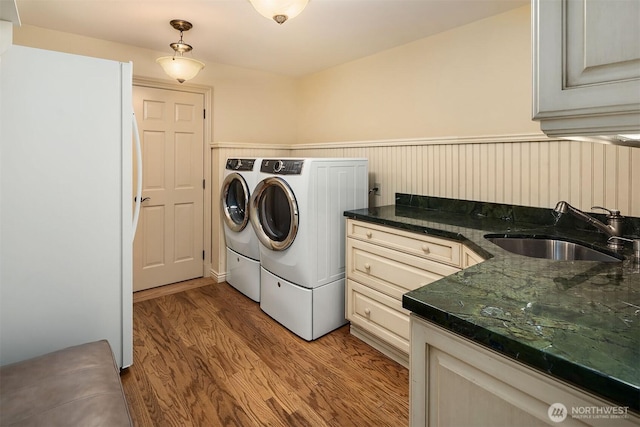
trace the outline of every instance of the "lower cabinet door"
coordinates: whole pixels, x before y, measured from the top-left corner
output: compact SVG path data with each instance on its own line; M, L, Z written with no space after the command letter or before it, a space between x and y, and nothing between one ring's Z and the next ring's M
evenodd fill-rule
M376 336L406 354L409 354L409 338L410 334L409 319L409 312L402 307L401 301L371 289L352 280L347 280L347 317L352 323Z

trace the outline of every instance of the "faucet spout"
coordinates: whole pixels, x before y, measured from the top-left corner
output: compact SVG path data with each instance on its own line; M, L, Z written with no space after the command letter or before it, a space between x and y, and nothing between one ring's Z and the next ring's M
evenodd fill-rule
M616 236L617 237L622 236L623 221L624 217L620 215L619 210L611 210L597 206L592 207L592 209L602 209L608 211L607 220L607 225L601 222L595 218L582 212L565 201L559 201L554 209L555 212L559 214L564 214L569 213L574 216L593 226L610 237ZM622 244L616 239L610 239L608 245L612 250L618 250L622 248Z

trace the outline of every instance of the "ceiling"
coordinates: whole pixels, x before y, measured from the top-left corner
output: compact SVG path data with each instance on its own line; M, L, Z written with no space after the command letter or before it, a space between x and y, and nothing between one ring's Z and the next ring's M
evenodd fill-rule
M191 56L204 62L214 62L261 70L294 77L306 75L462 25L529 4L530 0L311 0L301 15L280 25L259 15L246 0L16 0L22 25L30 25L112 41L172 54L169 43L179 40L179 33L168 24L171 19L183 19L193 23L193 29L184 33L184 41L194 46Z

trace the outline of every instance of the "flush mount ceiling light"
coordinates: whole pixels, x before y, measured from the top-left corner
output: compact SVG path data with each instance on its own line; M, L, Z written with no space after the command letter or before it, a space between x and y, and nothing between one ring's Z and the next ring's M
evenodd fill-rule
M249 0L255 9L262 15L269 19L272 19L279 24L282 24L286 21L295 17L301 13L310 0Z
M204 67L204 63L189 57L182 56L185 52L189 52L193 49L192 46L183 42L183 32L193 28L190 22L182 20L170 20L171 26L180 32L180 40L169 45L175 51L174 56L167 56L158 58L156 62L161 65L166 74L175 79L180 83L182 83L195 77Z

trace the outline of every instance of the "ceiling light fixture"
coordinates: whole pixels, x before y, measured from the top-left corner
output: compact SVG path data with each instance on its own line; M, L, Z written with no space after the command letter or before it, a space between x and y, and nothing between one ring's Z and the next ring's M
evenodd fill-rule
M282 24L286 21L295 17L301 13L310 0L249 0L255 9L262 15L269 19L272 19L279 24Z
M192 23L182 20L170 20L171 26L180 32L180 40L169 45L175 51L174 56L167 56L158 58L156 62L161 65L165 73L179 82L182 83L195 77L204 67L204 63L194 59L183 56L184 52L189 52L193 49L192 46L183 42L183 32L192 29Z

